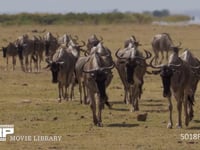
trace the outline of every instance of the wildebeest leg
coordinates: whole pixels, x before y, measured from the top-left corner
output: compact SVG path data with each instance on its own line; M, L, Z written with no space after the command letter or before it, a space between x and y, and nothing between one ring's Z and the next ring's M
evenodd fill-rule
M161 51L161 59L159 63L160 64L161 64L164 58L164 53L165 52Z
M104 107L104 100L102 99L98 96L98 105L97 103L98 107L98 122L97 126L102 127L103 126L102 123L101 114L102 116L102 111Z
M84 104L89 104L89 101L87 101L87 96L88 90L87 92L84 80L82 83L83 91L84 100Z
M74 88L75 84L73 82L71 86L70 97L71 102L72 100L72 99L74 96Z
M133 111L139 111L138 101L139 95L139 89L138 85L134 85L132 92L133 92L132 99L133 99L132 103L133 109Z
M135 103L134 96L134 89L132 84L129 88L129 96L131 107L130 111L133 112L134 112L134 101Z
M169 103L168 107L170 112L169 117L169 121L167 127L168 128L172 128L173 124L172 119L172 112L173 108L172 104L171 97L168 97L168 101Z
M29 60L27 55L25 58L25 71L28 72L29 71L28 67L29 61L28 63Z
M13 72L15 70L16 62L16 57L14 55L12 59L13 59Z
M166 61L168 61L168 51L166 51Z
M32 57L31 59L32 55L30 58L29 65L29 72L30 72L34 71L32 69Z
M130 102L129 93L129 89L124 87L124 102L125 104L129 104Z
M58 83L58 87L59 93L58 102L61 102L63 89L60 82Z
M188 104L188 108L189 120L191 121L193 119L194 115L193 114L194 112L192 104Z
M4 70L8 71L8 64L9 58L7 56L6 61L6 69Z
M155 58L155 65L157 65L158 64L159 54L157 50L154 50Z
M184 107L185 121L185 125L188 126L189 125L189 121L188 108L188 102L187 98L189 98L187 96L189 95L185 94L184 97Z
M63 89L63 94L64 100L65 98L67 102L68 100L68 85L65 85L65 93Z
M182 123L181 118L182 114L181 116L182 112L182 102L179 98L179 101L177 101L177 105L178 115L178 119L177 128L182 128Z
M24 66L23 59L20 59L21 68L24 73L25 71L25 67Z
M78 81L79 87L80 99L80 104L84 103L83 102L82 97L82 84L80 80Z
M95 97L93 91L89 91L88 93L88 97L90 100L90 107L92 111L93 117L93 122L95 126L96 124L97 126L98 122L96 114L96 104Z

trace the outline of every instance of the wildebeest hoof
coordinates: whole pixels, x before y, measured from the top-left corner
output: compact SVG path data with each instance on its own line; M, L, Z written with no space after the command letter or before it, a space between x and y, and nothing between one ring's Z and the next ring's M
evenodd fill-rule
M61 103L61 99L59 98L58 97L58 102Z
M182 127L182 125L176 124L176 128L181 129Z
M98 122L97 125L99 127L103 127L103 126L102 122Z
M168 129L172 129L172 124L170 123L168 123L167 127Z
M139 109L140 108L136 107L135 106L134 111L139 111Z

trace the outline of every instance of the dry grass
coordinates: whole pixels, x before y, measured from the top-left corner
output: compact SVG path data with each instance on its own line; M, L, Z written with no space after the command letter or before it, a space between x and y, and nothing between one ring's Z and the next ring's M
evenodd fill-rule
M199 133L200 125L200 120L199 116L200 112L199 93L199 88L196 93L195 114L194 121L191 122L188 128L178 129L174 128L170 130L166 128L168 117L168 104L166 99L162 97L161 82L159 76L145 75L144 93L140 102L140 112L148 112L147 122L138 122L136 119L136 114L129 111L129 106L122 103L123 99L123 88L115 69L114 72L114 78L108 90L110 101L114 104L112 110L105 108L103 112L103 120L104 128L93 127L90 107L79 104L79 95L76 87L75 101L67 102L64 101L59 105L56 100L57 96L57 85L51 84L51 73L45 70L38 74L32 73L24 73L20 71L19 62L16 71L4 71L5 61L1 56L0 63L0 124L15 124L15 135L58 135L62 136L61 142L0 142L1 149L15 150L28 149L32 150L41 149L95 149L127 149L150 149L154 150L167 149L199 149L200 140L190 141L181 141L180 133ZM14 41L19 36L25 33L31 34L31 29L45 29L59 35L66 33L79 36L79 38L86 41L89 36L94 33L104 38L104 45L110 48L113 52L120 47L123 47L123 41L133 34L143 45L140 49L151 49L150 42L153 35L163 32L168 32L177 43L181 40L183 48L191 48L195 55L200 56L199 47L200 26L167 26L136 25L126 24L125 25L77 26L28 26L0 27L1 32L0 47L10 41ZM175 100L174 103L174 125L176 122L177 113Z

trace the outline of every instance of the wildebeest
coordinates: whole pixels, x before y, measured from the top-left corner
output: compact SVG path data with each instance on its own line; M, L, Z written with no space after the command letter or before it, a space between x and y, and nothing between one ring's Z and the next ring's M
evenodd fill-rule
M177 128L181 128L182 126L182 122L181 118L182 110L182 105L184 106L185 124L187 126L189 125L189 121L192 120L193 115L193 111L192 107L194 102L193 95L194 94L192 90L193 89L192 80L193 72L187 62L183 61L178 55L179 48L175 47L174 46L173 51L173 52L170 57L168 64L164 65L155 66L151 63L154 59L151 60L150 65L154 68L159 70L153 71L154 74L160 74L162 80L163 88L163 96L168 98L169 104L169 109L170 113L169 118L169 122L167 126L168 128L172 128L173 124L172 117L172 110L173 108L171 99L172 95L173 95L177 102L178 118Z
M102 57L98 52L94 52L94 53L90 55L86 63L84 64L83 69L83 73L85 84L87 88L87 98L89 99L91 110L92 108L93 120L94 124L98 126L102 126L102 117L101 119L102 110L104 107L104 105L108 99L108 97L106 93L106 83L108 79L108 74L110 74L111 70L114 66L114 64L112 61L110 64L106 64L104 63L108 57L109 60L110 58L110 56L102 58ZM95 94L97 94L97 100L98 112L96 115L96 105Z
M2 47L3 55L4 58L6 58L6 62L7 66L6 64L6 70L8 70L8 61L9 57L12 57L12 61L13 67L12 65L13 72L15 70L16 62L16 57L18 54L17 48L15 43L10 42L6 47Z
M53 56L52 60L49 60L47 59L48 66L45 68L50 68L50 69L52 73L52 81L53 83L57 83L58 82L59 97L58 101L61 102L62 98L68 100L68 91L67 93L68 88L71 83L73 76L75 65L76 62L79 56L79 50L76 49L70 46L71 47L61 47L63 46L59 47L55 54ZM65 87L65 92L64 90Z
M91 55L95 54L93 53L98 53L98 55L100 55L103 61L102 60L103 65L107 66L108 65L112 64L113 62L111 54L111 52L106 46L105 48L101 42L100 41L97 45L92 47L90 52L88 56L86 57L80 57L77 62L76 65L75 69L76 73L76 76L79 84L80 100L81 104L83 102L85 105L87 102L87 91L85 89L85 82L83 78L83 72L82 68L90 56ZM107 71L107 79L105 83L106 85L106 87L108 87L113 77L111 70ZM111 106L108 101L105 101L106 105L110 108ZM82 91L84 92L83 95L84 94L82 98Z
M45 43L43 38L39 36L40 37L33 36L32 41L33 39L34 47L34 56L33 56L34 58L35 68L38 73L41 69L41 63L43 60L43 56L45 49Z
M133 109L134 111L139 110L138 101L141 97L142 91L142 87L144 82L143 80L146 70L147 65L145 60L151 57L151 53L145 50L146 57L144 57L142 53L138 50L138 45L134 45L133 47L133 43L129 43L129 45L128 47L121 50L119 48L116 52L115 55L117 58L116 63L116 67L124 87L124 102L127 103L131 103L133 108L131 110Z
M44 36L45 46L45 53L46 57L49 57L49 59L53 59L52 58L59 46L60 46L56 37L54 36L53 35L51 32L49 32Z
M198 58L194 56L190 50L186 49L180 56L180 58L186 62L187 63L188 63L191 68L192 68L193 72L191 75L192 80L191 81L192 95L191 97L192 101L195 101L195 95L200 75L199 77L200 62ZM193 119L193 108L190 104L189 102L189 105L190 109L188 109L192 112L189 113L191 119L192 117Z
M45 68L50 68L52 73L52 81L53 83L57 83L58 81L59 97L59 102L61 102L62 98L63 98L68 100L68 88L72 82L73 77L74 73L75 67L76 62L80 55L80 53L81 47L84 45L69 45L68 47L66 46L60 46L56 52L53 56L52 61L51 59L47 59L48 66Z
M17 48L18 48L18 52L20 60L20 61L23 71L27 72L31 72L32 70L32 60L36 59L34 57L35 49L34 42L33 40L29 38L27 34L24 35L19 37L18 38L16 42ZM25 59L25 68L24 65L24 57Z
M151 41L152 46L155 56L155 64L158 64L159 54L160 53L161 53L161 57L162 56L159 63L161 64L164 58L164 52L166 52L166 60L168 60L168 53L171 49L171 47L175 47L174 46L173 42L169 34L167 33L160 33L162 34L157 34L153 37L152 42Z

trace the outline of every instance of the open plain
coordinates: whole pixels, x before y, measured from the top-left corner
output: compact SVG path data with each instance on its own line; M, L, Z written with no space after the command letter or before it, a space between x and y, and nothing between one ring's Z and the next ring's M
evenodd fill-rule
M2 51L0 51L0 124L13 124L15 130L13 135L18 136L62 136L61 141L10 141L8 136L6 142L0 142L0 149L5 150L33 150L48 149L63 150L67 149L74 150L80 149L91 150L100 150L105 149L122 150L136 149L143 150L165 150L200 149L200 138L182 139L184 137L200 135L200 89L198 88L195 96L194 117L187 128L183 125L182 130L175 127L177 115L176 103L173 98L173 111L174 129L167 129L168 115L168 100L162 96L162 88L160 76L149 75L145 75L144 81L143 94L139 102L140 112L129 112L130 106L123 103L123 87L116 69L113 70L114 77L108 89L109 101L113 104L112 109L105 108L103 111L103 127L97 127L92 124L92 115L89 105L80 105L78 87L75 87L75 97L73 101L63 101L59 104L56 100L58 96L57 85L51 83L51 75L50 71L44 69L39 73L25 73L21 71L18 58L17 61L17 67L15 71L11 71L11 59L9 71L5 71L6 62L2 55ZM103 37L103 44L112 51L113 59L116 59L114 54L117 49L123 46L123 42L133 34L142 45L139 50L147 49L152 52L150 43L153 36L158 33L166 32L170 34L175 44L180 41L182 49L181 54L185 48L189 48L195 55L200 58L200 26L196 25L184 26L168 26L131 24L111 25L79 25L71 25L33 26L4 26L0 27L0 47L5 46L8 42L13 41L19 36L24 34L33 35L32 29L51 31L54 35L62 35L66 33L79 36L79 39L86 41L90 35L95 34ZM147 120L143 123L136 120L137 113L143 113L148 112ZM44 35L44 33L35 33L35 35ZM41 66L45 67L47 63L43 62Z

